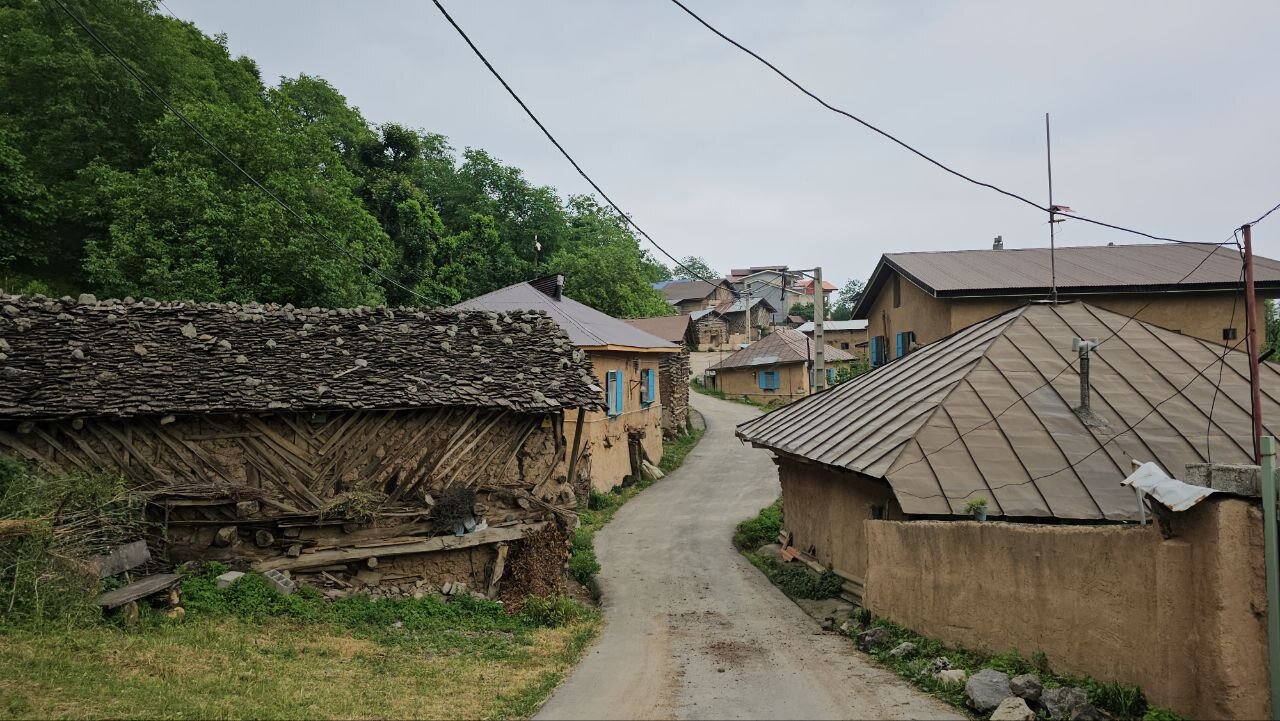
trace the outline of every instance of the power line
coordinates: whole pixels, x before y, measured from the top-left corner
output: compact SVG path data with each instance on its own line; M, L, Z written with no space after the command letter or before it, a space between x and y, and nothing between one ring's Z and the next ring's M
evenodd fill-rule
M693 11L680 0L670 1L711 32L761 63L802 93L830 111L852 120L942 170L975 185L986 188L1049 214L1054 211L1024 196L970 176L936 159L889 132L850 112L833 105L794 79L770 61L718 29ZM1093 219L1076 214L1065 214L1058 212L1061 216L1159 241L1178 243L1199 243L1195 242L1160 236L1134 229Z
M689 268L659 244L625 212L621 208L583 168L555 137L470 38L448 12L439 0L432 1L442 15L471 49L476 56L539 129L584 180L633 228L678 267L696 279L716 285L716 281L706 278Z
M91 38L119 64L146 90L160 101L167 109L246 179L288 213L339 251L385 281L419 299L430 306L432 301L388 276L352 252L340 243L333 241L314 224L296 211L245 169L225 151L204 133L202 129L176 107L109 45L80 17L73 12L63 0L52 0Z

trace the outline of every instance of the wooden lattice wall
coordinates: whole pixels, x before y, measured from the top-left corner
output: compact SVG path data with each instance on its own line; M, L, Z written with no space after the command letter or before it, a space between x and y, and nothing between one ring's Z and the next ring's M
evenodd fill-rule
M0 453L37 462L55 472L101 469L119 470L136 487L150 491L188 489L192 492L252 497L285 513L307 513L322 509L335 494L359 489L384 493L393 503L459 483L469 486L533 486L547 479L560 449L553 416L537 416L506 411L471 409L428 409L420 410L131 418L86 418L71 421L0 423Z

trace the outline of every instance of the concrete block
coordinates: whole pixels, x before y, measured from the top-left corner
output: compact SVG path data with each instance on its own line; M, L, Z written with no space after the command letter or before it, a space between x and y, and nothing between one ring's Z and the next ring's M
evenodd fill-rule
M217 588L222 589L227 588L239 580L245 575L244 572L238 571L229 571L216 578Z
M1186 465L1184 481L1188 484L1211 488L1225 492L1248 497L1257 497L1261 495L1258 466L1245 464L1219 464L1197 463Z
M272 569L267 571L263 574L269 584L285 595L291 595L296 589L296 583L287 575L276 569Z

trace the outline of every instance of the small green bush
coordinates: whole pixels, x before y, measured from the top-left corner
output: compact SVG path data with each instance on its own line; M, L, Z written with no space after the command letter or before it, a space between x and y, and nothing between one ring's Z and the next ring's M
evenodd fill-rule
M753 551L762 545L776 542L783 526L783 511L781 497L777 501L761 510L758 515L739 524L734 536L734 543L737 548L748 551Z
M1158 707L1148 707L1146 711L1142 717L1142 721L1184 721L1182 716L1170 710Z
M592 612L573 599L565 596L555 596L545 597L529 596L524 601L521 613L527 618L532 625L547 628L556 628L565 626L577 621L591 616Z
M1110 683L1103 683L1090 680L1085 682L1085 687L1091 702L1097 706L1112 713L1117 718L1135 719L1144 717L1148 706L1146 698L1141 689L1133 685L1116 682Z
M585 586L589 585L601 568L594 549L590 544L582 548L577 545L575 536L575 545L571 552L568 564L568 571L571 577L579 583Z

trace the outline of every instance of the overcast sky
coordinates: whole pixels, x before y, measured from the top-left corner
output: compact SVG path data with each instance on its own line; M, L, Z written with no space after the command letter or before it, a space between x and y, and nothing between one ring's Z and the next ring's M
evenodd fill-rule
M688 0L694 10L831 101L978 178L1046 201L1043 113L1052 113L1056 201L1089 216L1177 238L1218 241L1280 200L1280 95L1278 91L1280 2L1068 2L798 1ZM446 0L449 11L581 164L643 228L675 255L704 255L716 270L760 264L823 265L828 279L866 278L882 252L990 247L992 236L1003 235L1006 247L1047 246L1046 220L1037 210L953 178L854 123L833 115L694 22L668 0ZM392 121L445 134L457 148L480 147L564 194L590 190L510 99L427 0L340 2L328 0L164 0L168 9L209 33L227 33L232 51L256 58L266 80L308 72L329 80L374 123ZM1070 222L1060 225L1060 244L1141 243L1136 237ZM1254 233L1260 253L1280 258L1279 212Z

